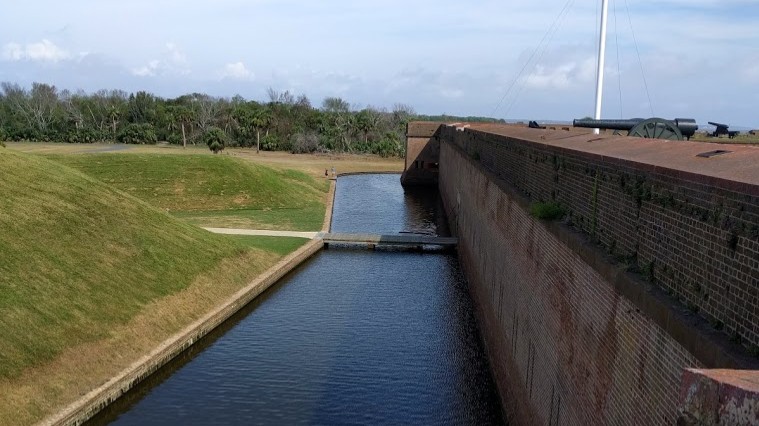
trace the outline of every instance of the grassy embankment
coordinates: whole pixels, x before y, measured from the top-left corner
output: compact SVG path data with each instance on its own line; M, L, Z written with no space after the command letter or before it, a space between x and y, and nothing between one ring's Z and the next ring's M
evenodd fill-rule
M0 148L0 194L0 330L0 420L0 424L27 424L39 420L101 384L161 342L220 303L303 241L298 239L235 238L211 234L175 218L100 181L47 159L14 152ZM94 155L63 159L85 169L84 162L112 177L114 184L159 206L164 202L169 206L236 206L242 183L212 185L213 191L196 193L179 190L164 167L173 161L136 156L125 161L130 164L123 170L119 154L105 159ZM304 194L324 192L303 176L267 172L255 183L258 194L268 194L263 203L306 198ZM212 168L229 163L209 157L200 170L194 170L192 161L178 164L192 171L188 177L201 181L220 171ZM244 182L257 174L251 171L232 176ZM158 166L164 170L137 167L131 161ZM216 194L232 198L232 205L220 198ZM243 206L261 205L248 200ZM170 187L174 195L160 191Z
M103 153L98 154L64 155L49 155L51 159L66 164L149 203L154 206L195 225L219 227L305 231L317 231L321 229L325 211L325 197L329 187L328 180L315 179L305 173L289 169L276 169L260 165L253 165L229 156L122 153Z
M759 135L751 135L746 132L742 132L742 133L731 139L726 136L717 137L713 137L707 134L702 133L698 133L694 135L691 139L692 141L703 142L726 144L759 144Z

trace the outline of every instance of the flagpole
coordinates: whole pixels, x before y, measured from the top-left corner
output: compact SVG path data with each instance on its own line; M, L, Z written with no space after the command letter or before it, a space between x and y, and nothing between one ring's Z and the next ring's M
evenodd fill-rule
M603 84L605 59L606 41L607 23L608 7L608 0L602 0L602 11L600 29L599 51L598 55L597 76L595 110L594 119L600 119L601 117ZM599 134L600 132L598 128L594 129L594 134Z

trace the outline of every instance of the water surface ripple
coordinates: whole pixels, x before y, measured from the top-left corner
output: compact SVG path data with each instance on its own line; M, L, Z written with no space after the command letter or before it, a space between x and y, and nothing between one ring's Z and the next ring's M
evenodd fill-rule
M99 417L93 423L138 424L275 424L461 424L484 425L502 423L499 403L475 323L472 307L455 255L333 249L318 254L261 297L238 322L227 325L228 331L215 337L174 366L175 371L166 372ZM333 231L395 233L400 231L435 232L439 221L437 193L428 191L404 192L396 175L365 175L340 178L336 195Z

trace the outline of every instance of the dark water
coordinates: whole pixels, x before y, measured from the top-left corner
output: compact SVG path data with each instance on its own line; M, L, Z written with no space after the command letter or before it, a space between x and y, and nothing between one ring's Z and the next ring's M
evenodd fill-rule
M463 424L482 425L502 423L499 403L475 323L472 305L454 255L334 249L323 251L287 277L197 347L95 419L94 423L140 424ZM365 175L339 178L332 229L341 233L351 231L393 233L401 231L435 232L440 218L435 212L439 197L433 192L404 192L396 175Z

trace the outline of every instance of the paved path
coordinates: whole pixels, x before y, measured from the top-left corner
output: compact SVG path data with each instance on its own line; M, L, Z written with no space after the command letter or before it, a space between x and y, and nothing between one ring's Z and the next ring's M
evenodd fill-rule
M266 230L237 229L231 228L218 228L206 227L205 229L214 233L236 235L274 236L287 237L298 237L302 238L313 239L317 236L318 232L308 232L288 231Z

